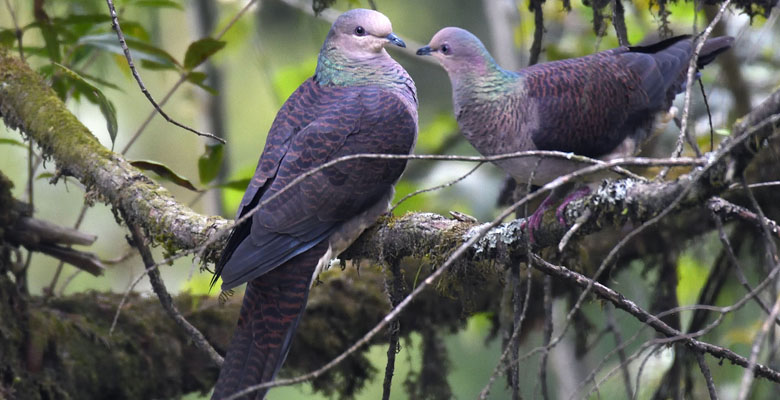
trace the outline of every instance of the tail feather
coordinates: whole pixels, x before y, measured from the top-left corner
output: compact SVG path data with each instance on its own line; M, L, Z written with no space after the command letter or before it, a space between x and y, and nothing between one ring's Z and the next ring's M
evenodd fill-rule
M702 47L697 62L698 68L701 68L713 61L719 54L729 49L732 45L734 41L734 38L730 36L721 36L719 37L711 38L706 41Z
M254 385L273 380L285 360L307 300L310 282L319 259L327 249L327 243L323 242L260 277L248 283L243 302L238 323L212 396L212 400L219 400ZM242 399L262 399L266 393L267 388L242 397Z

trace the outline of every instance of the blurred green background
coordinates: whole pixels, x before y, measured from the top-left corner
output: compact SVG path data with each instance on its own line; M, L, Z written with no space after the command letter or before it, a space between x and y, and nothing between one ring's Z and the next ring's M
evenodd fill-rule
M124 156L132 160L152 160L164 164L202 189L247 178L252 174L274 116L286 97L315 70L317 53L331 24L306 12L311 2L267 0L255 4L224 34L225 47L197 69L210 75L203 85L216 87L214 94L188 81L174 93L163 109L176 120L203 131L223 131L228 142L224 149L224 162L208 172L220 176L206 184L199 177L198 162L206 150L206 141L155 117ZM409 51L389 50L416 81L420 102L420 132L416 154L477 154L459 135L452 115L450 85L445 73L438 66L410 54L443 26L461 26L480 36L502 65L512 70L526 65L535 27L526 3L500 0L438 0L434 1L374 0L379 9L392 20L395 32L410 45ZM247 1L117 1L125 33L182 60L189 44L226 27ZM116 108L119 128L113 148L123 151L152 109L130 75L124 58L107 47L87 54L84 47L63 45L61 63L91 79ZM724 17L726 32L739 38L734 50L754 104L777 83L779 28L760 17L753 20L733 10ZM491 326L487 315L471 316L464 330L444 336L451 362L449 381L457 398L474 398L491 374L500 353L501 339L486 341ZM574 57L617 46L614 29L608 25L602 38L593 33L593 10L576 1L566 13L560 2L550 1L544 4L545 26L542 61ZM492 165L487 165L452 187L417 196L402 204L395 212L426 211L444 214L453 209L487 221L497 214L496 199L505 176ZM53 162L45 162L33 172L35 216L69 226L75 222L86 196L81 185L67 178L52 186L46 177L55 172ZM124 291L144 268L136 255L112 265L103 277L95 278L66 265L53 291L66 294L90 290ZM87 211L81 230L100 236L88 250L109 261L129 253L125 228L117 224L110 209L99 202ZM460 162L411 161L397 192L397 198L420 188L440 184L466 173L474 165ZM201 213L232 217L243 191L230 188L194 192L161 179L178 200ZM682 304L694 304L711 258L709 249L718 241L713 235L695 246L679 262L680 278L678 293ZM197 262L184 258L161 270L169 290L207 293L210 274L199 270ZM0 169L14 181L16 198L27 199L27 148L3 141L0 145ZM643 1L626 4L626 19L630 43L639 43L644 37L657 36L658 8ZM611 337L596 341L587 357L575 361L570 337L566 339L551 360L552 369L566 366L587 374L613 346ZM721 87L720 68L708 68L703 74L716 127L727 126L735 102L728 89ZM107 148L113 145L99 106L71 93L67 101L70 108ZM645 306L650 299L642 265L636 264L613 277L613 286ZM139 69L147 87L159 102L179 79L178 70L148 64ZM104 1L48 1L45 10L50 18L66 18L76 15L108 14ZM404 342L397 360L394 399L406 398L402 383L409 371L419 370L418 335L409 343ZM669 4L670 26L676 34L690 33L695 19L700 30L707 20L704 12L694 13L694 3ZM46 44L40 30L28 26L24 36L28 62L50 77L53 69L44 53ZM31 292L38 295L51 285L57 261L36 253L29 274ZM725 344L745 355L755 328L732 321L714 334ZM638 397L647 398L672 358L669 350L651 358L642 377L650 391ZM737 389L742 369L720 368L714 371L724 395ZM700 94L694 92L694 126L702 145L710 140ZM520 374L530 393L538 393L538 354L526 360ZM306 385L271 390L268 399L318 398ZM21 27L34 23L32 1L9 0ZM617 373L599 387L602 398L623 397L625 393ZM72 29L83 37L111 35L110 23L105 21ZM0 7L0 37L7 43L14 23L4 3ZM381 398L381 376L357 397L368 399ZM663 155L676 140L676 129L669 129L656 146ZM632 334L640 328L636 320L617 313L621 330ZM594 323L603 323L603 305L590 303L585 310ZM371 354L375 367L384 371L385 347L374 347ZM370 6L365 0L335 1L336 10ZM504 378L499 378L492 390L492 398L508 398ZM537 331L524 340L522 354L542 343ZM551 376L553 392L564 395L575 389ZM21 141L19 134L0 125L0 138ZM567 311L563 300L556 302L556 319L561 320ZM135 290L151 294L150 285L144 280ZM756 393L760 396L773 388L764 384ZM608 366L598 375L598 380L613 368ZM653 337L647 329L638 334Z

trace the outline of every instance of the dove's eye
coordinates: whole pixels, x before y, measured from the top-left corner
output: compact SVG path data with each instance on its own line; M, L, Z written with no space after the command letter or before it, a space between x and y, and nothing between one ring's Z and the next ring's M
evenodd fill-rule
M440 49L443 54L448 55L451 53L451 49L447 44L443 44Z
M357 36L364 36L366 32L365 33L365 29L361 26L357 26L354 31Z

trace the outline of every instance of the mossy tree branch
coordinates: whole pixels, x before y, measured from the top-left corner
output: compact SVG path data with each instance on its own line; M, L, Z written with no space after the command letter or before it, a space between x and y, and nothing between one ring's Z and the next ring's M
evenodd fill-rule
M171 250L192 250L231 222L219 217L203 216L176 202L167 191L133 167L121 156L106 149L73 115L34 71L17 58L0 49L0 114L8 127L16 128L40 146L43 155L55 161L60 172L80 180L96 198L124 211L133 222L144 228L155 241ZM742 174L765 140L777 132L779 126L780 96L779 90L736 125L733 137L749 136L724 142L701 174L696 170L673 181L648 183L626 180L605 183L591 196L571 204L565 213L568 226L587 208L594 214L577 233L582 237L608 226L647 221L667 207L686 189L688 193L679 205L680 209L696 209L709 198L722 192ZM435 312L422 312L400 324L411 332L429 322L454 327L463 323L465 316L474 311L496 311L500 308L495 298L486 294L499 293L504 274L502 263L525 254L527 239L517 220L503 224L489 232L458 266L449 272L439 286L451 304L442 308L441 298L434 293L417 300L422 304L436 304ZM356 274L352 268L347 272L323 278L327 284L313 291L307 315L316 315L319 308L328 318L306 317L301 328L300 343L293 346L289 367L295 370L308 370L329 360L342 347L320 340L321 329L306 329L311 324L333 323L334 313L342 312L347 332L334 333L334 340L346 346L380 319L388 309L384 295L379 290L382 274ZM377 260L411 258L427 261L404 266L409 289L473 234L476 224L448 219L435 214L415 213L385 219L370 229L344 254L344 258ZM66 330L85 337L85 342L62 344L71 352L116 351L120 342L128 345L159 341L127 327L128 339L110 338L110 349L99 324L111 320L111 315L102 316L95 327L85 325L90 312L111 314L116 304L95 293L61 299L47 305L32 302L30 324L40 324L43 337L22 341L27 365L36 365L35 360L45 360L53 339L49 332ZM208 333L213 329L232 330L235 313L211 313L200 327L195 316L193 322L221 349L227 338L226 332ZM567 229L548 218L535 236L537 249L557 245ZM365 369L366 361L358 356L334 373L349 374ZM336 381L323 378L314 383L327 390L349 391ZM334 294L358 291L363 301L357 304ZM146 329L146 323L174 324L169 319L162 317L138 323L135 328ZM106 369L107 365L96 363L76 366L92 373ZM129 324L149 311L140 313L125 310L123 317ZM3 297L12 298L14 287L3 277ZM202 390L198 379L185 385L183 377L181 389ZM148 307L161 314L161 308L151 300ZM182 340L181 354L193 349ZM214 379L216 371L207 371L204 379ZM172 393L153 393L153 397L176 395ZM218 250L222 242L216 241L211 249ZM63 356L55 351L55 359L64 360ZM144 306L131 305L139 312ZM211 365L205 361L197 365Z
M133 221L137 221L155 240L171 249L184 249L196 247L216 231L227 226L230 222L220 217L204 216L177 202L168 191L133 167L122 156L107 149L96 138L67 108L57 96L29 66L0 48L0 115L9 128L17 128L40 147L43 157L54 159L61 174L72 176L85 185L87 191L116 208L124 210ZM219 248L220 243L215 243L214 247Z
M17 128L40 146L43 156L54 159L60 173L73 176L104 201L128 213L128 217L145 229L156 242L174 250L191 250L203 243L215 232L230 225L229 221L217 216L203 216L180 204L166 190L132 166L121 156L105 148L24 62L0 50L0 114L8 127ZM731 146L727 140L710 160L715 160L704 177L693 182L693 174L684 175L674 181L647 183L625 180L606 183L597 192L581 201L573 202L567 209L566 218L569 226L588 207L595 214L580 231L584 235L602 227L632 221L645 221L665 208L687 186L694 185L680 206L688 208L703 204L704 200L725 190L744 169L757 152L759 143L777 131L778 119L766 121L769 116L780 112L780 90L735 125L734 138L750 130L750 139ZM451 220L434 214L420 213L385 220L368 231L343 255L348 259L382 259L386 256L446 257L447 252L469 237L473 223ZM506 259L526 250L526 238L518 220L501 225L489 233L472 255L473 260ZM556 245L568 227L546 222L536 235L538 248ZM216 241L211 247L218 250L222 241Z

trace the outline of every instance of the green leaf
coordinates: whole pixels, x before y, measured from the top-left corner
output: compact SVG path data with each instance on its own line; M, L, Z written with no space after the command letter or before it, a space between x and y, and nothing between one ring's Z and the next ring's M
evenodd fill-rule
M181 67L180 63L172 56L163 50L134 38L126 36L125 38L128 46L131 50L133 58L139 60L145 60L160 64ZM103 33L101 34L91 35L80 38L78 42L79 45L90 46L116 54L124 56L123 50L119 43L115 34L111 33Z
M121 92L124 90L115 84L100 78L93 75L84 73L85 72L80 72L79 75L84 78L95 83Z
M174 8L180 10L185 9L181 5L174 1L164 0L140 0L133 3L135 5L141 7L166 8Z
M10 29L2 29L4 30L0 30L0 46L4 46L11 47L15 41L16 40L16 36L14 30Z
M217 95L219 93L215 89L205 84L204 82L208 76L202 72L190 72L187 77L187 81L188 81L200 87L208 92L213 95Z
M110 16L106 14L74 14L68 16L64 18L53 18L53 25L88 24L93 25L108 22L112 21L111 20Z
M217 177L222 161L224 150L223 144L219 143L214 145L206 145L204 153L199 157L198 164L198 171L201 184L207 184L214 180Z
M450 135L456 135L458 132L458 125L452 113L440 113L434 117L434 119L426 125L420 128L417 145L421 152L425 153L429 153L439 148Z
M55 29L52 25L47 23L43 23L40 27L49 58L53 62L61 62L60 45L57 33Z
M133 21L129 21L123 20L121 23L121 27L125 37L130 37L143 43L148 43L151 41L151 37L149 33L144 26L137 22Z
M146 69L158 71L163 70L172 70L179 71L176 65L169 63L158 63L150 60L142 59L141 62L141 66Z
M50 179L54 177L54 174L51 172L43 172L39 174L38 174L35 179L37 180L46 179Z
M729 136L731 135L731 131L727 129L721 128L717 128L719 129L715 129L714 132L719 135L725 136Z
M243 178L241 179L234 180L222 183L218 185L211 186L210 188L222 188L235 190L240 191L245 191L247 188L252 178Z
M197 192L199 191L187 178L183 177L170 169L168 166L154 161L144 160L138 160L136 161L130 161L130 164L139 169L153 172L162 178L190 190Z
M0 138L0 145L4 144L13 145L25 148L29 147L24 143L14 139L6 138Z
M272 82L275 94L280 99L285 99L293 93L299 85L311 76L315 70L317 63L317 57L312 57L306 61L281 68L275 72Z
M106 120L107 128L109 134L112 142L112 151L118 129L118 125L115 107L106 97L101 90L89 83L80 75L76 72L60 64L55 64L63 70L64 74L71 82L76 90L83 94L89 101L99 106L101 112Z
M184 62L184 67L190 71L208 59L212 55L224 48L226 42L207 37L198 40L190 44L186 52Z
M120 87L110 82L90 74L87 74L83 72L76 73L82 78L95 83L96 84L120 91L124 91ZM38 69L38 72L42 74L47 77L51 77L55 73L61 71L60 64L49 64L45 65Z
M100 110L106 120L107 128L112 144L111 149L113 152L115 141L118 131L118 123L116 115L116 110L112 102L111 102L96 88L96 94Z

